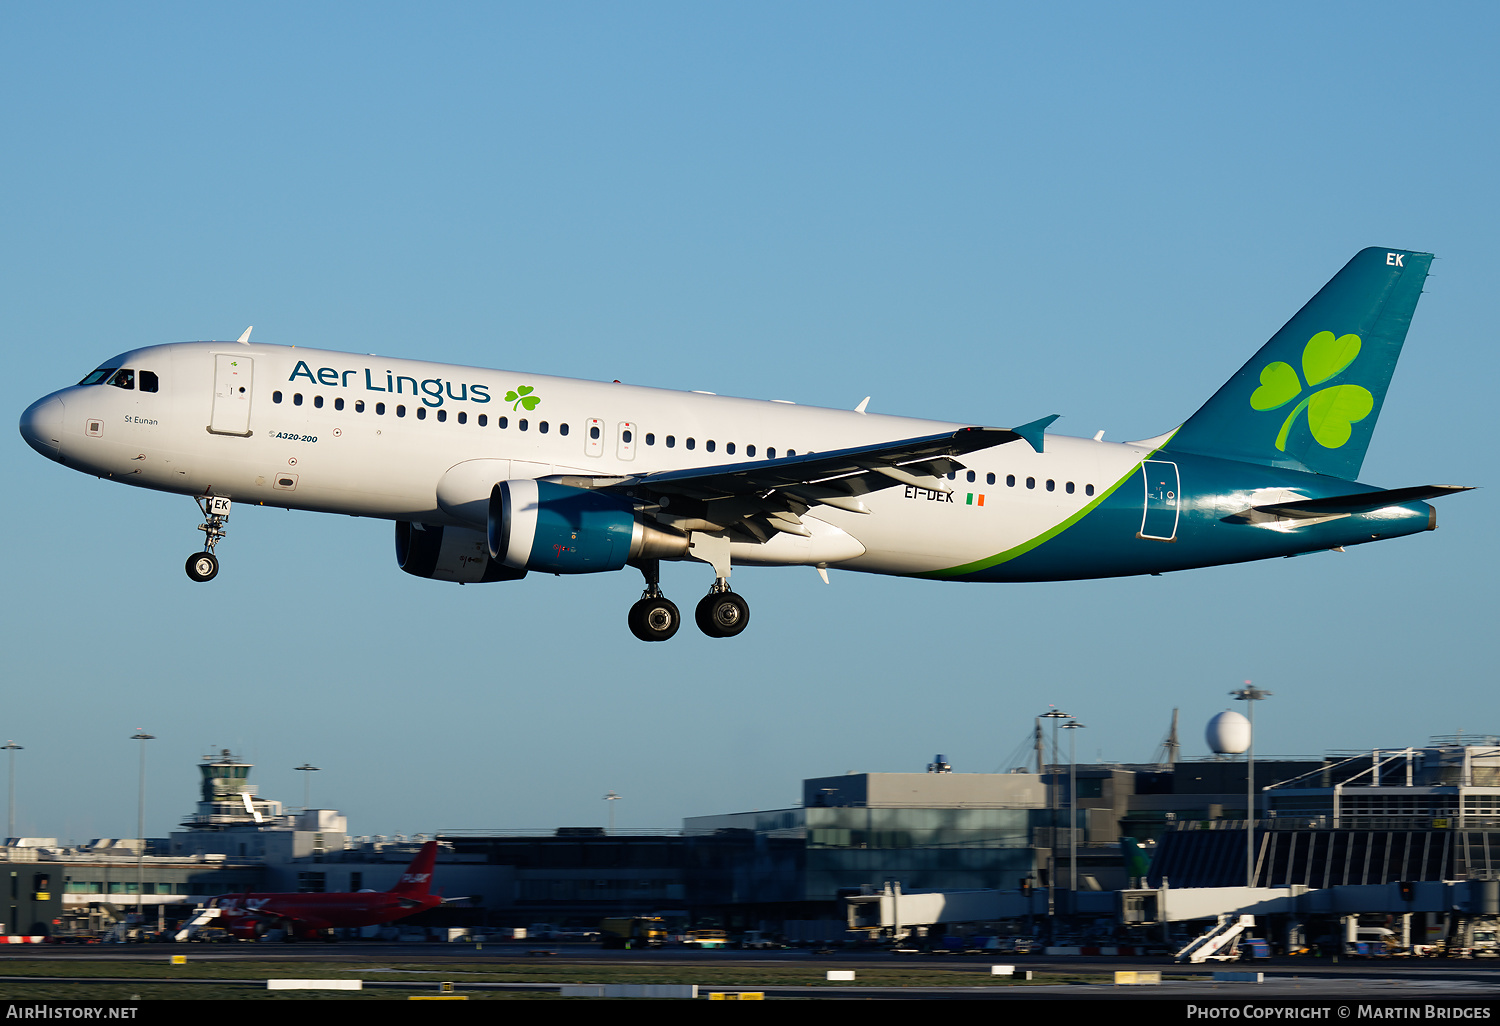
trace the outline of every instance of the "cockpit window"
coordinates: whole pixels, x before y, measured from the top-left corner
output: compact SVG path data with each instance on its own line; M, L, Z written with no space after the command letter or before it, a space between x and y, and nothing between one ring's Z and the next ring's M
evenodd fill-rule
M141 391L154 393L158 391L159 387L158 377L154 372L142 370L139 376L139 387Z
M135 372L131 369L125 368L117 371L110 379L108 383L120 388L130 390L134 389L135 379Z
M80 381L78 385L89 385L98 384L103 382L119 368L116 367L102 367L93 371Z

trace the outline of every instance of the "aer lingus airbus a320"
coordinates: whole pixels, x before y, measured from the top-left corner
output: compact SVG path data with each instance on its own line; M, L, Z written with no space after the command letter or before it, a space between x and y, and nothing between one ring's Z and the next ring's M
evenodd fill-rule
M641 640L665 641L679 629L679 610L659 590L660 560L696 560L713 567L714 584L697 608L697 624L710 637L734 637L748 624L748 605L729 585L732 565L799 565L962 582L1023 582L1151 574L1331 549L1433 529L1436 513L1424 500L1462 489L1441 484L1384 490L1355 482L1433 257L1403 250L1367 249L1358 254L1192 417L1160 437L1123 444L1043 433L1055 416L1008 428L974 426L785 403L253 343L191 342L136 349L105 361L79 383L35 402L21 417L20 432L38 453L84 473L196 498L205 517L206 549L186 561L189 578L207 582L219 572L215 551L233 502L392 519L398 565L411 575L461 583L517 581L531 570L569 575L639 568L647 586L627 620Z

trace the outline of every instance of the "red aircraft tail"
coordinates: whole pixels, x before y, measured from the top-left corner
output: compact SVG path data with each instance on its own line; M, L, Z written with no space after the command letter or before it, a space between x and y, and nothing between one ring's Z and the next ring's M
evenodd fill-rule
M430 893L430 884L438 847L437 841L429 841L424 845L400 878L397 884L391 888L390 893L408 895L425 895Z

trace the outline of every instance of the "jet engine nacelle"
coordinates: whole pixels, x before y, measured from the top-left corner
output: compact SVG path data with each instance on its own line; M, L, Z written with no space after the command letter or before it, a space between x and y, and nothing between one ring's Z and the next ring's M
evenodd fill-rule
M395 542L397 563L403 571L418 577L464 583L483 583L522 579L527 571L514 569L490 558L485 532L458 527L397 521L395 525Z
M264 919L254 916L242 916L229 919L224 924L224 928L229 935L239 940L257 940L264 936L269 929Z
M577 574L619 570L631 559L681 558L687 551L687 537L644 522L630 503L607 494L544 481L521 479L501 482L492 489L488 515L488 555L513 570L536 570L560 574Z

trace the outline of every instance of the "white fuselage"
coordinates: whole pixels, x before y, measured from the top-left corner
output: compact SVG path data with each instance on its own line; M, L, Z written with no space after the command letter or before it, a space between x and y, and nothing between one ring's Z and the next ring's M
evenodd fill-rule
M150 347L129 352L106 364L156 376L155 393L95 383L56 392L57 459L71 467L136 485L190 495L214 494L245 503L484 529L484 507L496 481L564 474L608 476L736 464L928 435L964 425L636 386L262 344L199 342ZM836 564L845 569L892 574L926 573L953 567L1022 545L1068 519L1134 471L1151 452L1152 443L1118 444L1048 434L1042 454L1020 441L965 455L963 470L932 491L901 484L867 495L868 515L818 505L810 518L836 529L804 539L781 536L770 546L736 545L735 562ZM839 539L820 548L822 534Z

